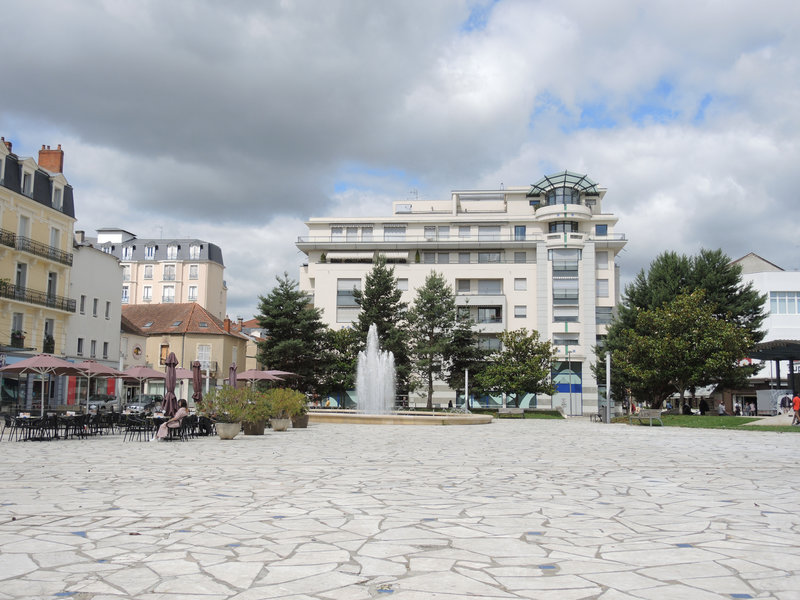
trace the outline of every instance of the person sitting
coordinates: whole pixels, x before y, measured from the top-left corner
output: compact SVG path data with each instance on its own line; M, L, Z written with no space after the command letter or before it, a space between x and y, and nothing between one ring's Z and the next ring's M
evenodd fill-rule
M188 416L188 409L187 400L180 400L179 407L174 416L160 425L158 431L151 441L160 441L167 437L170 428L171 429L179 428L184 417Z
M685 415L693 415L692 410L688 403L686 402L685 401L682 407L682 414Z

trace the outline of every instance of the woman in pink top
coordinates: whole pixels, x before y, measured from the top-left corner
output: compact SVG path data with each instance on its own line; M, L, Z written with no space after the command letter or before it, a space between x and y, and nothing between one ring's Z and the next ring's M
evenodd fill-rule
M188 416L188 409L186 400L180 400L179 407L174 416L167 421L161 424L155 437L150 441L162 440L167 437L169 429L180 427L181 422L184 417Z

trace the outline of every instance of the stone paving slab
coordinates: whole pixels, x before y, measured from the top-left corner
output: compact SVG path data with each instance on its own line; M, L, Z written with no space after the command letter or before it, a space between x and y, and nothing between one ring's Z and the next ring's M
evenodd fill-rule
M800 599L800 435L752 431L705 430L597 424L584 420L509 420L471 427L423 427L319 424L306 429L222 441L203 438L182 443L122 442L122 435L63 442L0 442L0 599L67 598L98 600L243 600L273 598L301 600L438 599L692 599L749 598Z

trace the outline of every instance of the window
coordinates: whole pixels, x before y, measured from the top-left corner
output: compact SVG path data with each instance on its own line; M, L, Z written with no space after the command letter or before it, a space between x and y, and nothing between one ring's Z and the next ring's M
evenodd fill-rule
M407 278L403 278L401 279L397 279L397 286L398 290L403 291L407 291L408 289L408 280Z
M478 252L478 262L486 264L487 263L501 263L501 253L496 251L490 252Z
M458 256L459 256L459 264L469 264L470 262L470 253L468 252L460 252Z
M576 232L578 232L578 222L562 221L557 221L549 223L549 233Z
M33 193L33 177L32 173L26 172L23 175L22 189L22 193L28 197L32 197Z
M344 231L343 227L331 227L331 242L338 242L343 241L344 237Z
M478 282L478 295L498 295L502 294L502 280L496 279L480 279Z
M514 237L515 241L524 241L526 238L526 226L523 225L519 226L514 226Z
M449 239L450 231L450 227L448 226L439 226L438 229L438 239L441 240L447 240Z
M478 237L479 241L495 241L500 240L500 226L498 225L496 226L479 226L478 228L479 232Z
M604 298L609 298L609 279L597 279L597 297Z
M167 344L162 344L160 347L160 359L159 361L161 365L165 365L166 364L166 360L169 354L169 345Z
M598 236L607 236L608 234L608 225L606 224L596 224L595 227L595 235Z
M111 303L110 301L106 301L105 306L105 317L106 319L110 319L111 309Z
M198 286L194 285L190 285L188 288L188 300L191 302L197 301L198 293Z
M345 232L346 236L346 241L352 242L358 241L358 228L351 226L346 228Z
M151 265L145 265L144 268L143 274L143 278L147 280L152 280L153 278L153 266Z
M169 244L167 247L167 259L173 260L177 259L177 256L178 246L174 244Z
M12 318L12 331L24 332L23 324L24 324L24 313L13 313Z
M469 239L471 236L471 226L459 226L459 238L462 239Z
M174 286L170 285L168 286L164 286L162 292L162 303L174 303L175 294L175 290Z
M517 291L526 291L527 289L527 279L525 278L515 278L514 281L514 289Z
M384 225L384 241L404 241L406 234L406 225Z
M123 265L122 268L122 277L123 281L130 281L131 267L130 265Z
M424 226L424 239L427 241L432 241L436 239L436 226Z
M608 268L609 255L608 251L598 251L596 254L596 269L601 270L607 270Z
M502 308L498 306L493 306L491 307L478 307L478 314L477 323L482 324L493 324L502 323Z
M553 318L554 322L578 322L578 307L574 306L553 306Z
M362 241L373 241L373 227L369 226L367 227L362 227L361 232L361 237Z
M554 276L577 275L578 267L582 252L578 249L570 249L562 248L560 249L552 249L548 251L548 255L551 262Z
M52 248L59 249L61 244L60 239L61 241L61 231L56 228L50 228L50 245Z
M209 368L209 363L211 359L211 345L199 344L197 348L196 360L201 363L202 368L207 369Z
M457 293L462 294L467 293L467 294L471 292L471 280L467 279L461 279L457 281Z
M336 303L337 309L336 318L338 323L346 323L353 322L357 317L360 309L355 300L354 293L354 289L361 289L361 279L337 279L337 299Z
M108 354L109 344L108 342L103 342L103 358L106 359L108 358Z
M125 246L122 250L122 260L132 260L133 256L134 247L132 246Z
M176 273L176 265L172 264L168 264L163 266L163 280L168 281L174 281Z
M78 338L77 341L76 354L79 356L83 356L84 348L84 339L82 338Z
M422 262L426 264L431 264L435 263L435 256L436 256L434 252L423 252L422 255Z
M80 314L85 314L86 295L81 295L80 298L79 306L79 310Z
M576 333L553 333L553 344L557 346L577 346L579 343L579 335Z
M152 286L148 285L144 285L146 286L143 286L143 294L142 298L144 302L151 302L152 298Z
M560 187L547 191L546 198L547 205L566 204L580 204L580 193L576 189L564 187Z
M63 190L58 187L54 187L53 191L52 204L53 208L59 211L63 209Z
M16 281L17 293L21 293L27 286L27 263L17 263L16 272Z
M48 272L47 291L47 296L49 300L53 300L56 295L57 289L57 273L53 272Z
M770 292L770 314L789 314L791 315L800 314L800 292L788 291L778 291L774 292Z
M155 256L156 246L152 245L147 245L145 248L145 260L154 260Z
M200 257L201 246L197 244L191 244L189 247L189 258L192 259L199 259Z
M97 341L95 340L91 340L90 343L90 358L96 358Z
M527 318L527 305L514 305L514 318Z
M519 252L514 252L514 262L518 264L526 263L527 261L527 253L523 251Z
M440 264L447 264L450 262L449 253L444 252L440 252L437 256L437 262Z
M553 297L555 302L566 303L576 303L579 297L578 290L578 279L553 279Z
M501 348L501 343L498 337L480 337L478 341L478 345L480 349L487 351L499 351Z
M93 299L92 311L92 315L93 317L97 317L98 315L99 301L98 297Z
M55 319L45 319L45 323L44 332L45 337L50 337L54 336L55 324Z
M596 324L609 324L612 319L612 313L613 307L596 306Z
M193 264L189 266L189 279L192 280L197 280L199 277L198 272L199 274L199 265L195 264Z

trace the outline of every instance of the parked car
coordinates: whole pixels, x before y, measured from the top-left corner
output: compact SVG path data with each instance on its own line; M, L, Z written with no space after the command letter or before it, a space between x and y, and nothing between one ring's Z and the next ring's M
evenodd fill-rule
M155 394L145 394L136 397L130 402L126 404L125 409L131 412L136 413L154 412L155 410L160 409L163 396Z
M121 401L113 395L105 394L97 394L89 397L88 405L90 411L96 411L98 412L109 411L113 408L115 411L119 411L121 406Z

